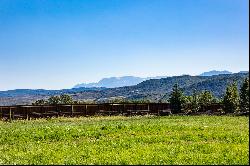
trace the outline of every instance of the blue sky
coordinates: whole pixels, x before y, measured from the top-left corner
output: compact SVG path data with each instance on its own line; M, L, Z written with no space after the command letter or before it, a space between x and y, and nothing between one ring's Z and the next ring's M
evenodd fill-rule
M234 72L249 69L249 15L248 0L46 0L34 0L30 1L20 0L0 0L0 90L24 88L35 88L53 89L72 88L76 83L89 82L94 82L104 77L132 75L141 77L166 75L168 76L185 74L196 75L208 70L228 70Z

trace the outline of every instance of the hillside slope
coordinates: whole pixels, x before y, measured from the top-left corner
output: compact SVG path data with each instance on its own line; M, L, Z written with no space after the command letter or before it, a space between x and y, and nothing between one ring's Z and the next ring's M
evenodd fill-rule
M205 90L209 90L217 97L222 97L228 84L234 82L232 81L237 81L239 87L244 79L244 78L249 77L249 72L245 73L225 74L220 75L208 76L191 76L187 75L170 77L159 79L152 79L144 81L136 85L132 86L128 86L116 88L92 88L94 89L79 88L67 89L54 91L42 90L27 90L19 92L19 94L17 90L0 92L0 105L30 104L34 101L38 99L47 98L53 95L57 95L66 93L71 95L76 100L84 100L88 99L105 102L108 99L112 97L121 97L129 99L149 99L156 102L163 97L168 97L171 91L174 84L178 83L183 90L186 95L190 95L192 93L193 89L197 89L199 91Z
M244 78L248 77L248 73L238 73L234 74L230 74L211 76L191 76L187 75L181 76L177 76L159 79L153 79L145 81L134 86L129 86L117 88L109 88L96 92L97 91L81 92L77 93L72 96L76 99L94 99L98 101L106 101L103 99L107 99L113 97L122 97L130 99L149 99L154 101L158 101L160 99L169 95L171 91L174 84L178 83L183 90L186 95L190 95L192 93L193 89L197 89L199 91L205 90L209 90L217 97L222 97L228 84L232 83L233 81L237 81L239 87L244 79Z

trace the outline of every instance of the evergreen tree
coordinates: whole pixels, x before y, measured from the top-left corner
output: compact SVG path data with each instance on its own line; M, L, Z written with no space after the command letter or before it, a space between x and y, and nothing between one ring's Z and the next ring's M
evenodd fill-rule
M53 105L60 104L60 97L58 96L53 96L48 99L48 104Z
M43 99L39 99L41 100L38 100L31 104L34 105L44 105L48 102L47 101Z
M192 96L185 96L184 94L183 98L183 102L182 106L183 104L182 109L187 113L189 113L191 111L192 113L192 105L191 104L192 100Z
M66 94L62 94L61 96L60 94L60 99L59 103L62 104L73 104L73 102L74 102L72 97L71 96Z
M245 111L249 111L249 80L250 79L246 78L243 83L240 89L240 111L245 112Z
M173 89L170 95L169 101L170 103L170 107L173 113L179 113L181 112L183 107L184 107L183 105L185 101L184 100L183 92L182 91L179 87L178 84L175 84L173 87Z
M200 105L203 110L204 111L207 107L211 105L214 100L215 102L215 99L213 95L210 91L206 90L202 92L201 93L199 99L199 101Z
M230 85L226 88L226 92L223 99L224 109L226 113L233 113L238 111L239 101L239 97L237 87L237 85L235 81L234 83Z
M195 90L194 88L193 93L191 97L191 108L192 112L198 112L200 108L199 101L199 93L198 95L196 88Z

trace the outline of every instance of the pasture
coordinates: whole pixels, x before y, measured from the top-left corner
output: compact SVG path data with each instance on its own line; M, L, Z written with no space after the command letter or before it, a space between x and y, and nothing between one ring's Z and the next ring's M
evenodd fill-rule
M62 117L56 118L32 120L17 120L10 122L0 121L0 164L165 164L169 165L174 164L238 164L249 165L249 117L215 116L167 116L163 117L155 116L135 116L131 117L117 116L99 116L97 117L89 117L67 118Z

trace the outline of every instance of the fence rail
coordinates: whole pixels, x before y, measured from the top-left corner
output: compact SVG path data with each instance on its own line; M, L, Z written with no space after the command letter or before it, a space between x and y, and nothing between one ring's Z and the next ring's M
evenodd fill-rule
M122 103L124 104L116 103L105 103L103 104L84 104L62 105L44 105L40 106L28 105L6 106L0 106L0 119L8 119L12 120L17 119L43 118L53 117L66 116L74 117L79 116L83 116L106 115L123 115L127 116L136 115L143 115L147 114L154 115L168 115L171 111L169 103ZM223 107L219 104L213 104L205 109L206 110L215 111ZM203 110L204 111L204 107Z

